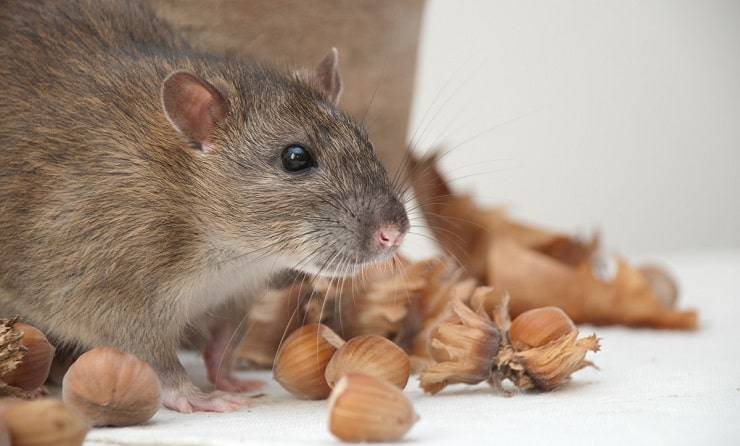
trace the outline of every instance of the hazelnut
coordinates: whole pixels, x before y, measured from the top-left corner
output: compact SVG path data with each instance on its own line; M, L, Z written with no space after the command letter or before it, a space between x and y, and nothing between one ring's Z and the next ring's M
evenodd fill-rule
M527 311L519 315L511 324L509 334L510 344L497 356L496 365L498 371L494 376L509 378L519 389L531 389L552 390L569 380L571 375L576 371L594 364L584 359L588 351L597 352L600 348L598 338L594 335L579 339L577 330L571 319L561 309L554 307L545 307Z
M331 391L325 379L325 369L332 356L345 342L337 334L328 327L322 324L309 324L294 331L285 341L277 353L276 362L273 371L274 378L287 390L294 395L306 399L326 399Z
M542 346L558 339L576 330L574 323L570 318L562 309L550 306L530 310L522 313L512 321L509 331L509 338L511 343L515 349L520 350Z
M436 362L421 373L420 383L425 392L435 394L444 389L447 385L457 383L476 384L489 378L496 355L499 350L501 337L498 329L493 321L485 314L477 314L457 298L450 303L452 314L440 323L431 331L429 339L429 351L432 359Z
M370 376L352 373L343 376L336 384L329 399L329 429L333 435L344 441L350 442L389 441L397 440L404 436L418 419L413 407L409 400L397 386Z
M88 423L74 410L57 400L47 399L40 399L32 401L24 401L13 404L2 413L2 421L7 429L13 446L78 446L82 444L89 429Z
M589 350L595 352L600 349L598 338L594 335L578 339L578 332L570 318L559 308L549 307L526 311L511 323L508 312L509 295L499 293L488 287L477 287L468 304L457 298L448 304L448 315L431 331L429 339L429 353L434 362L421 373L420 384L425 392L435 394L450 384L457 383L475 384L486 381L497 390L507 394L511 392L502 386L503 380L508 380L521 390L532 389L551 390L566 382L575 371L594 364L584 359Z
M130 354L124 353L109 347L103 347L90 350L79 357L70 367L63 379L63 398L64 402L77 409L95 426L127 426L145 423L155 415L161 403L161 386L156 372L145 362Z
M375 335L366 335L353 338L336 351L326 367L325 376L327 382L330 387L334 387L335 383L346 373L360 373L388 381L402 389L406 386L410 371L410 362L408 356L401 348L391 341L383 337Z
M34 390L42 386L48 377L54 355L55 349L49 342L44 333L32 326L24 323L14 323L13 328L21 332L22 336L20 342L25 351L21 361L14 369L1 378L8 385L29 391Z

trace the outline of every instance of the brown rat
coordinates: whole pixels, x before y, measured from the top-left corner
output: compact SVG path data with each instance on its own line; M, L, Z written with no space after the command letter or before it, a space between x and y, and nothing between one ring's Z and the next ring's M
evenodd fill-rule
M365 264L392 255L409 226L398 192L376 157L364 129L335 108L341 89L335 50L315 68L287 74L252 61L195 52L145 5L137 2L81 1L10 2L0 10L0 78L2 86L0 133L0 312L17 315L43 329L66 348L82 350L107 344L142 357L156 368L165 388L165 405L178 411L234 409L246 401L243 397L225 393L204 394L191 383L176 355L176 347L194 320L289 270L333 276L349 274Z

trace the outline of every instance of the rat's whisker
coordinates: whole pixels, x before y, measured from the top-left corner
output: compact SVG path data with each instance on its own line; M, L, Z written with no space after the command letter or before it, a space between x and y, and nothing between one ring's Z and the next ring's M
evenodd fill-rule
M314 230L308 231L285 238L279 239L263 247L236 255L236 256L218 262L214 265L209 265L209 267L221 267L226 264L234 262L259 253L261 255L254 259L256 261L260 260L266 256L274 253L273 249L277 246L280 246L283 250L287 247L286 243L294 240L308 237L309 235L318 234L322 232L319 228Z
M476 54L472 53L459 65L456 68L449 76L442 86L438 90L429 106L422 116L420 123L415 129L410 139L410 144L413 148L418 132L422 126L426 124L427 117L437 104L437 102L442 96L442 95L447 89L463 68L465 68L470 61L475 60Z
M455 254L449 251L445 251L445 255L452 257L458 267L462 268L463 270L467 270L466 263L462 262ZM409 231L409 233L418 236L425 238L433 242L433 243L438 244L437 240L425 234ZM458 249L460 249L460 252L464 252L458 245Z
M419 142L423 140L427 133L432 127L432 125L441 112L449 104L451 100L457 97L460 90L464 87L468 85L474 76L481 69L485 62L484 60L480 60L477 66L475 66L455 89L437 109L435 113L427 123L419 138Z
M476 172L465 175L460 176L446 180L448 184L454 183L468 178L489 175L493 173L497 173L509 171L517 169L519 167L513 167L508 167L482 172Z

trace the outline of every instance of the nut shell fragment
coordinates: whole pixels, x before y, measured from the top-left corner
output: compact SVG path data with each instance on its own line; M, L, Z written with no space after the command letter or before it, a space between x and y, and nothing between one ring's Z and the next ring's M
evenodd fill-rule
M497 240L489 251L490 281L495 288L508 290L512 297L510 312L515 315L530 309L553 305L561 308L577 323L590 323L600 325L617 324L675 329L695 329L698 325L696 312L691 310L677 310L666 305L657 297L649 281L639 270L620 258L616 259L616 274L610 281L600 277L592 264L585 264L575 269L548 256L520 245L511 240Z
M486 380L490 377L494 361L499 348L500 335L496 326L489 318L475 313L465 304L459 300L455 300L450 304L454 314L447 320L441 323L432 331L429 344L431 356L437 362L422 372L420 383L425 392L436 394L449 384L460 383L475 384Z
M372 334L394 339L404 336L410 314L409 307L419 299L421 290L427 282L428 261L414 264L402 258L394 258L394 260L370 266L353 278L341 281L322 279L313 282L316 295L307 311L309 320L327 323L337 329L346 338ZM337 317L330 317L325 310L326 302L333 302L338 308Z
M341 378L334 387L329 400L329 430L341 440L349 442L376 442L397 440L403 437L418 419L411 403L398 387L376 378L360 374L348 374Z
M27 350L23 345L21 341L23 334L15 327L16 323L16 319L0 319L0 391L0 395L4 396L13 393L4 381L4 377L17 368L22 361Z
M600 276L598 269L604 262L599 250L600 238L598 233L589 239L571 236L520 222L509 217L504 209L480 207L469 195L457 194L445 180L439 169L437 156L433 155L418 159L410 157L410 180L418 200L425 204L421 209L433 235L445 252L460 260L466 271L483 284L509 292L511 296L511 314L517 315L527 310L547 306L559 306L577 323L588 323L600 325L620 324L630 326L690 330L698 328L698 316L695 310L679 310L673 307L678 292L674 281L662 271L649 267L638 270L619 258L617 275L611 281Z
M566 382L574 372L588 366L594 366L591 362L584 359L588 351L596 352L600 349L598 338L594 335L579 339L577 339L578 331L574 331L554 342L538 347L514 353L507 366L515 372L510 377L517 386L522 389L538 388L544 390L552 390Z
M286 333L290 333L297 328L304 319L304 315L300 310L301 303L306 300L311 291L311 287L307 284L300 283L286 288L266 289L262 291L261 295L255 297L255 301L248 315L246 333L237 352L237 356L252 366L262 368L271 368L274 364L276 353Z

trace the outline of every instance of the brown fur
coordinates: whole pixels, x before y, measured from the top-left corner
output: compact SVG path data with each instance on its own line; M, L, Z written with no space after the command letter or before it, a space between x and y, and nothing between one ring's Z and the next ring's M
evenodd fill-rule
M315 88L254 61L195 52L143 4L132 2L6 2L0 12L0 95L0 269L0 311L16 313L67 345L83 349L108 344L138 355L156 367L168 389L191 387L174 350L191 321L233 297L266 282L273 274L291 268L313 273L343 274L382 255L374 246L374 228L389 222L407 228L406 214L363 129L337 110ZM205 154L172 127L162 111L160 92L162 81L175 70L187 70L224 92L229 112L210 137L215 150ZM319 167L309 174L288 174L279 167L282 148L296 142L311 148Z

